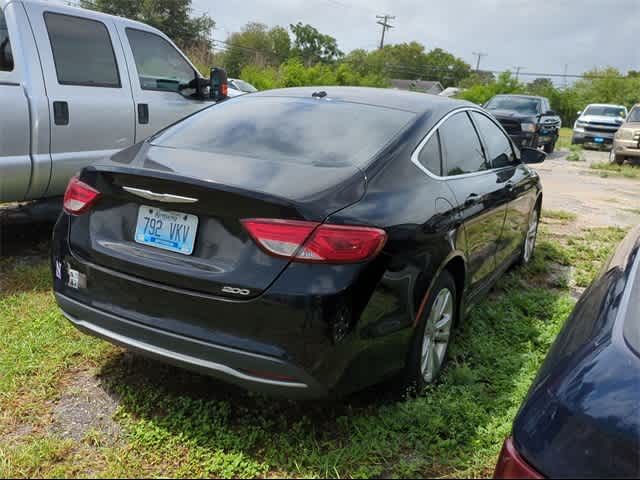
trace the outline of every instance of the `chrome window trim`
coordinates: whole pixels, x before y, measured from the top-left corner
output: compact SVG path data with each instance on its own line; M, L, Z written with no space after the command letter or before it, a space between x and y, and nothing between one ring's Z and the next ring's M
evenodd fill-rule
M448 181L448 180L472 177L503 169L508 167L491 168L486 170L458 175L452 176L443 176L437 175L429 170L420 163L419 156L422 150L426 144L440 127L445 122L454 115L464 112L476 112L485 116L497 126L507 138L512 147L517 158L517 152L510 137L501 125L485 111L479 108L470 106L465 106L451 111L439 120L415 148L411 155L411 162L419 169L428 176L434 179ZM483 140L476 131L481 147L484 149ZM475 127L472 116L470 120ZM442 139L441 141L441 157L442 155Z

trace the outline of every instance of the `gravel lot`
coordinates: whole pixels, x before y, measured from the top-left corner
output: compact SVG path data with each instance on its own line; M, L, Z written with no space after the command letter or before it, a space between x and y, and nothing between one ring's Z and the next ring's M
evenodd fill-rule
M591 163L608 162L609 156L608 152L584 150L584 162L570 162L566 160L567 151L553 153L544 163L536 167L542 178L544 193L543 208L549 210L563 210L578 214L578 224L581 228L603 226L633 226L640 223L640 181L615 176L601 177L598 172L589 168Z

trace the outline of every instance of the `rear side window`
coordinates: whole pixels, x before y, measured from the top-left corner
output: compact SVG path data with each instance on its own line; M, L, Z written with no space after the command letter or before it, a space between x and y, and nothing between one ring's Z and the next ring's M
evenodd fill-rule
M147 90L156 90L176 92L181 92L189 87L190 83L196 78L196 73L190 65L172 45L160 36L139 30L127 28L126 32L136 64L141 88Z
M497 168L513 165L515 161L515 156L509 140L499 127L496 126L494 122L484 115L473 111L471 114L475 121L479 131L483 139L487 149L487 155L492 167Z
M46 12L44 17L52 49L58 82L64 85L72 85L119 88L121 85L116 60L109 33L105 25L98 21L71 16Z
M480 141L474 126L466 113L462 112L454 115L442 124L439 129L442 146L445 156L445 164L444 171L446 176L454 176L478 172L488 170L489 167L483 153Z
M422 166L434 174L440 176L442 175L441 152L440 148L439 133L436 131L427 142L422 149L419 154L418 160Z
M415 115L410 112L362 104L307 98L252 96L236 98L220 103L184 120L168 130L153 142L157 145L234 155L302 164L335 166L364 164L399 132Z
M0 71L12 71L14 67L13 57L11 47L8 30L4 14L0 8Z

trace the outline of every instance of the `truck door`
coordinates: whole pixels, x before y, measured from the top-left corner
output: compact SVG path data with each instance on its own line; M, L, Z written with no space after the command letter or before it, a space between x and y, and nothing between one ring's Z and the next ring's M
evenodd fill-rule
M30 154L29 113L27 99L21 83L21 69L15 65L10 40L10 36L4 12L0 7L0 113L0 177L0 202L7 201L22 200L26 195L29 185L31 170Z
M130 84L126 72L126 62L112 19L90 11L79 11L78 16L72 15L52 4L34 4L25 4L36 41L44 75L51 116L51 146L52 170L47 197L62 194L70 177L85 166L107 158L117 151L133 144L135 131L134 122L134 108Z
M129 72L136 109L136 129L135 141L140 142L161 129L211 104L210 102L197 99L194 85L195 79L199 76L196 70L188 60L169 39L150 29L145 29L144 25L127 26L126 22L119 22L117 26L129 67Z

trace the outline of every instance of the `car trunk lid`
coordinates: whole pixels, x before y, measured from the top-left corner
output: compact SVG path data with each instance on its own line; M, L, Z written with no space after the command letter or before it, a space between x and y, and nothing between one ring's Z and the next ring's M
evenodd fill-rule
M259 295L272 283L288 264L288 260L268 255L256 245L242 225L240 220L248 218L279 218L321 221L328 215L358 200L364 191L364 176L357 168L350 166L328 168L319 166L283 164L255 159L147 146L126 160L116 157L114 162L84 169L81 179L101 193L100 200L90 212L73 218L70 231L70 245L74 253L95 264L137 277L175 287L239 299L246 299ZM186 254L140 243L140 233L147 227L145 217L153 216L161 212L163 217L181 237L185 237L187 228L195 228L188 235L195 235L192 253Z

